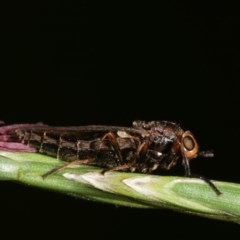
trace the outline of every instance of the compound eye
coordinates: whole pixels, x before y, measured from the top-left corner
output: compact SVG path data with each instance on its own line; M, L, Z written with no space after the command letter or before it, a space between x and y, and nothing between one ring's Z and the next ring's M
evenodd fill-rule
M195 145L195 143L192 137L190 136L186 136L183 138L183 142L184 148L188 151L190 151L194 149Z
M186 156L188 159L192 159L192 158L196 157L199 149L198 145L194 137L190 131L186 131L186 133L185 131L182 137L182 143L183 151L184 151Z

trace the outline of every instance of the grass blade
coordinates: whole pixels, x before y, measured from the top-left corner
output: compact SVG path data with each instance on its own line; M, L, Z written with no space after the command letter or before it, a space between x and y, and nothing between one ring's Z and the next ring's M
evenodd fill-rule
M223 194L217 196L213 190L203 180L189 178L169 176L161 176L142 174L111 171L101 175L102 169L95 167L82 165L64 169L44 179L41 176L53 168L62 164L62 161L41 154L33 153L17 153L0 151L0 180L10 180L17 181L38 187L56 191L86 199L130 207L147 208L165 208L197 215L204 217L240 223L240 184L224 182L214 181L214 183L220 190Z

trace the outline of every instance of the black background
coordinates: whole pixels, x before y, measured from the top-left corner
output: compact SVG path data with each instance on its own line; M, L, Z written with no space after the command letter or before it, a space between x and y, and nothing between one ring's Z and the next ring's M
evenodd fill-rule
M6 7L4 20L2 52L3 67L0 90L1 94L0 119L8 123L34 123L40 121L53 125L72 125L95 124L130 125L133 120L139 119L150 120L165 119L180 123L183 128L191 130L198 140L202 149L214 149L215 155L214 159L199 159L192 162L192 171L218 180L240 182L239 167L239 137L240 133L238 108L239 104L239 52L238 45L239 18L233 6L224 5L210 6L169 2L167 6L160 7L142 5L130 6L117 5L108 7L99 2L83 1L76 3L65 1L65 3L52 4L30 5L23 3ZM109 237L147 237L151 239L166 236L182 236L194 238L195 234L205 236L226 233L236 234L239 227L234 224L181 214L164 210L140 210L89 202L34 188L6 182L0 184L1 206L1 228L9 230L8 235L31 236L30 229L43 238L64 236L70 239L74 236L80 238L84 234L95 239Z

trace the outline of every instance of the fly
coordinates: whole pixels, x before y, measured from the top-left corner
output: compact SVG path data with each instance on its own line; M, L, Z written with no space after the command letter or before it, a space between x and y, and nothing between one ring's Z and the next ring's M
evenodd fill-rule
M0 150L2 141L9 143L22 144L23 151L25 146L29 148L44 154L52 156L67 162L67 163L51 170L42 176L45 177L72 164L84 164L98 166L104 168L103 173L110 170L128 171L142 173L151 173L159 169L171 170L180 160L184 168L186 177L198 177L202 179L214 190L217 195L222 194L213 183L208 179L202 176L192 175L189 162L198 156L209 157L214 155L210 152L199 152L199 146L193 134L189 131L184 131L177 123L166 121L152 121L148 122L142 121L134 121L132 127L125 127L96 125L72 127L54 127L40 124L32 125L13 125L0 127ZM8 145L12 147L17 145Z

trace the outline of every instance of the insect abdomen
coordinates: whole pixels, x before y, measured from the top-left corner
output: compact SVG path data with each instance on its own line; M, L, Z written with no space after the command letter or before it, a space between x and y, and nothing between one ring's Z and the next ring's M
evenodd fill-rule
M38 152L51 156L55 157L62 160L71 162L77 160L96 159L93 165L103 166L112 165L117 163L118 161L116 153L111 145L106 138L103 142L100 134L96 139L91 138L91 140L84 140L76 134L72 134L53 132L38 130L23 130L19 129L15 131L17 137L21 142L37 149ZM136 145L132 140L116 137L121 153L124 157L124 159L128 160L128 156L132 152L136 151Z

